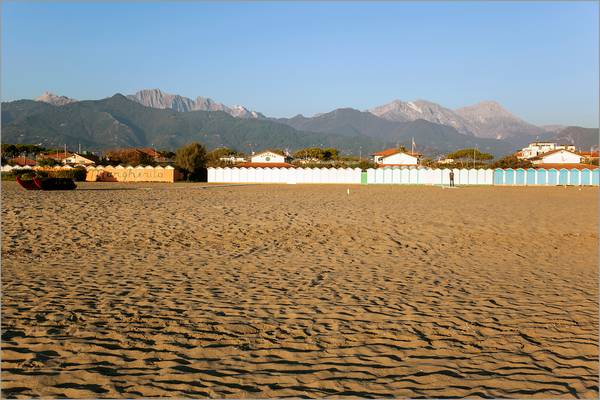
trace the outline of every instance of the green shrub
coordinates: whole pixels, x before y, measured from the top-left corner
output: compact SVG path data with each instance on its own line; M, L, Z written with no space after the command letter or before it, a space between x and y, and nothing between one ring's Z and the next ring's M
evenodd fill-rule
M3 181L13 181L16 179L16 175L13 174L12 171L8 172L9 171L2 171L0 174L0 179Z
M377 168L377 165L374 163L370 161L362 160L364 161L360 161L357 165L358 168L361 168L362 171L366 171L367 169L376 168Z
M74 169L48 171L48 176L54 178L69 178L75 181L85 181L86 175L86 170L83 168L72 168Z
M35 176L41 177L62 178L68 178L72 179L76 181L85 181L86 174L86 170L83 168L76 168L68 170L55 170L49 171L35 170L13 170L9 172L1 172L1 176L0 176L3 181L15 181L18 175L24 179L31 179Z
M491 168L529 168L534 167L530 160L524 159L519 159L514 155L509 155L505 157L496 161L495 163L491 164Z
M16 180L17 175L26 179L31 179L31 177L27 177L29 173L32 177L34 172L34 171L26 169L15 169L11 171L5 171L1 172L0 178L4 181L12 181Z
M182 147L177 150L175 158L175 166L183 173L187 180L193 180L204 181L206 178L206 161L207 155L205 147L199 143L195 142Z
M38 165L42 167L50 167L62 165L62 163L54 159L50 158L42 158L38 161Z

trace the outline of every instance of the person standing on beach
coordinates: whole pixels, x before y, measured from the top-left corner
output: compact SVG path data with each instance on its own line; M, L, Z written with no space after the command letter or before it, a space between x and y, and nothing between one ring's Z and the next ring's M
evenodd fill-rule
M451 170L449 174L450 183L450 187L454 187L454 172Z

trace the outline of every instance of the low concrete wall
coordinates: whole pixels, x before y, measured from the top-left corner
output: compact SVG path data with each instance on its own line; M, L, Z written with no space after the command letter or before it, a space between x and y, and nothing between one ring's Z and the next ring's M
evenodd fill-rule
M108 182L174 182L181 179L181 174L177 170L170 166L164 167L159 166L155 167L148 166L128 167L119 166L115 167L109 166L106 167L98 166L96 167L87 167L86 181L97 182L95 181Z

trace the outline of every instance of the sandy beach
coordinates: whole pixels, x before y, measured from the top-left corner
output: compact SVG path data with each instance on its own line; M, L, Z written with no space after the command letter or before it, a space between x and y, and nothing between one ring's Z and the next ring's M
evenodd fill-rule
M598 397L598 188L427 187L371 186L349 186L160 184L81 183L75 192L27 192L10 181L2 184L2 396L7 397L131 397L148 396L264 398L277 396L440 397Z

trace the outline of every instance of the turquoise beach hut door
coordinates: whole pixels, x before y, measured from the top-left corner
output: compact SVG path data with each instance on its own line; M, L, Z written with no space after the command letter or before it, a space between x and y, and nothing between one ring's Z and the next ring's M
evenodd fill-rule
M493 174L494 180L494 185L503 185L504 183L504 170L499 168L494 170L494 176Z
M526 174L526 184L529 185L535 185L536 183L536 170L534 169L527 169Z
M524 185L525 183L525 170L520 168L515 171L515 184L520 185Z
M509 168L507 169L505 169L505 182L503 182L507 185L514 185L515 181L515 172L513 169Z
M591 183L591 173L589 169L583 169L581 172L580 179L581 185L590 185Z
M537 184L540 185L546 185L547 183L547 171L544 169L538 169L536 170L537 178Z
M557 185L558 183L558 171L555 169L550 169L549 171L548 169L547 181L548 185Z
M569 181L568 183L569 171L566 169L561 169L559 172L559 185L568 185Z
M569 181L571 185L580 185L580 171L577 169L571 169L569 173Z

